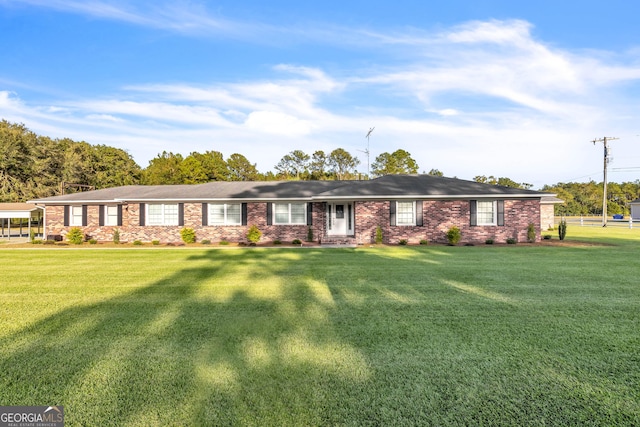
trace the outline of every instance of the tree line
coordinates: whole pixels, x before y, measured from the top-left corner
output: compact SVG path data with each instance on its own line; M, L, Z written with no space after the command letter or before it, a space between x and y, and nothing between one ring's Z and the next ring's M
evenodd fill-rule
M270 172L263 173L242 154L235 153L226 158L219 151L193 152L186 156L176 153L164 151L151 160L146 168L141 168L125 150L103 145L92 145L83 141L77 142L68 138L58 139L37 135L23 125L1 120L0 125L0 202L17 202L60 194L63 189L62 183L78 184L96 189L128 185L200 184L213 181L330 180L369 179L368 173L357 172L360 160L341 147L327 153L321 150L308 154L301 150L295 150L283 156ZM556 205L556 215L597 215L602 213L602 184L593 182L586 183L561 183L543 186L542 191L556 193L566 203ZM371 177L393 174L414 174L419 172L419 165L406 150L399 149L391 153L385 152L377 156L370 166ZM638 198L640 193L640 180L620 184L608 183L608 210L610 214L628 213L628 203ZM509 178L480 175L473 178L474 181L517 188L529 189L533 185L515 181ZM428 175L445 176L439 169L430 169ZM84 188L71 185L63 191L70 192Z

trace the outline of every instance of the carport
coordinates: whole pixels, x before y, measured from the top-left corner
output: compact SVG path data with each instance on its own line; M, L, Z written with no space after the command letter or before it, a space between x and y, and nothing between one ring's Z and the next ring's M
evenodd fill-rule
M0 238L12 239L12 237L16 238L30 237L33 229L36 236L42 236L43 228L43 208L30 203L0 203Z

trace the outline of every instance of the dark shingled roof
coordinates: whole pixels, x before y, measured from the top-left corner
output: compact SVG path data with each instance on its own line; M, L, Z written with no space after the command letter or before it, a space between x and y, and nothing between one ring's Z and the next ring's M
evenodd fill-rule
M321 194L326 197L369 199L367 198L401 198L410 197L433 198L497 197L509 196L514 197L540 197L548 193L480 183L472 181L426 175L387 175L373 180L356 182L356 185L340 187Z
M283 181L215 182L193 185L124 186L44 198L30 201L34 203L47 204L119 202L154 201L189 201L238 200L252 201L269 200L321 200L344 199L364 200L373 199L426 198L512 197L517 198L538 198L552 195L547 193L479 183L471 181L425 175L388 175L376 179L364 181Z

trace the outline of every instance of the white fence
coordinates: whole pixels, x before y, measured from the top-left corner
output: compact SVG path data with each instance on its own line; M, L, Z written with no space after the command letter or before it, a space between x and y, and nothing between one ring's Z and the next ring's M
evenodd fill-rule
M555 224L557 225L564 218L568 225L589 226L603 227L603 221L602 216L565 216L567 217L555 217ZM608 217L606 223L606 227L622 227L629 228L640 227L640 220L633 221L630 216L626 216L621 219L615 219L612 217Z

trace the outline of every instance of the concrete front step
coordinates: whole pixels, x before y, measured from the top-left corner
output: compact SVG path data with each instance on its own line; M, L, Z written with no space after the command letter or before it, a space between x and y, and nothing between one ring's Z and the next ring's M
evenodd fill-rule
M333 236L329 237L325 236L321 243L324 246L356 246L357 244L355 237L343 236Z

